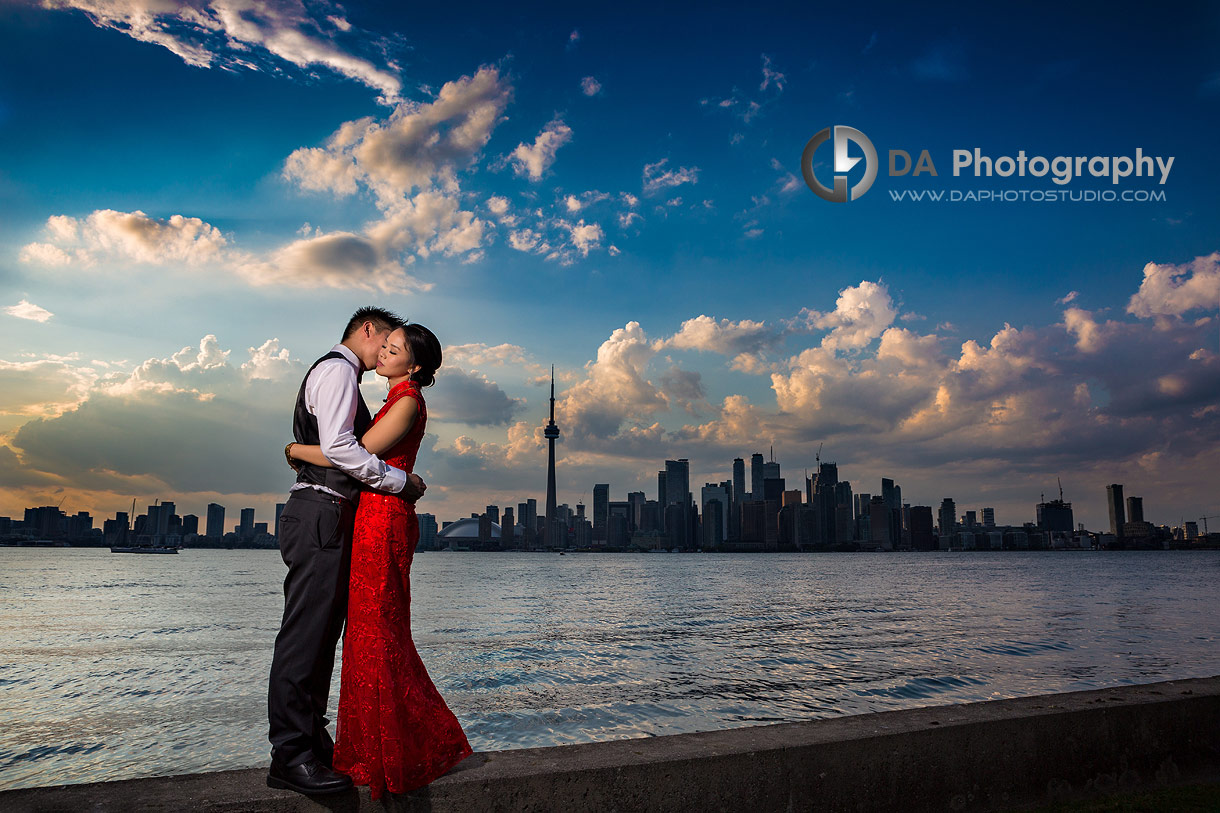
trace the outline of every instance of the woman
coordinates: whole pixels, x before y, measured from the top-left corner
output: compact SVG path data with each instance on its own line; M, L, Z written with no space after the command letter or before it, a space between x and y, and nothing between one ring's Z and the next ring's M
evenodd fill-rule
M334 770L350 775L357 784L369 784L372 798L379 799L384 790L401 794L431 783L471 753L467 738L428 675L414 645L410 629L410 567L420 531L414 505L397 495L365 490L357 507L353 540L347 624L344 637ZM389 397L360 441L365 448L404 471L412 471L428 416L420 388L431 385L442 358L438 339L424 326L408 324L392 332L380 352L376 372L389 380ZM289 456L321 466L330 466L317 445L292 444Z

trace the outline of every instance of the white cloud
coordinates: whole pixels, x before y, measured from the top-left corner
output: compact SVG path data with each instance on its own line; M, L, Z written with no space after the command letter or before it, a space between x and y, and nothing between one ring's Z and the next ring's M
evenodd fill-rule
M302 69L320 66L379 91L381 101L389 104L399 96L401 81L389 71L337 44L337 40L353 28L349 22L337 13L315 19L301 0L197 0L170 4L161 0L42 0L49 8L76 9L85 12L95 25L124 33L136 40L163 46L192 66L263 70L255 61L268 54ZM342 37L345 42L365 42L376 48L380 41L365 34L358 38Z
M887 286L879 282L862 281L858 286L844 288L839 294L834 312L823 313L806 309L803 313L809 327L830 330L822 342L822 346L829 349L862 348L875 339L892 323L898 314L889 294Z
M539 181L542 176L554 163L558 149L570 141L572 136L572 130L558 118L549 123L539 134L532 145L519 144L510 155L516 174L528 177L532 181Z
M43 308L24 299L22 299L18 304L4 308L5 313L16 318L44 323L54 316L50 311Z
M1209 255L1197 257L1191 262L1180 265L1149 263L1143 268L1144 278L1137 293L1132 296L1127 307L1127 312L1140 317L1163 316L1180 317L1189 311L1199 309L1210 310L1220 308L1220 251Z
M698 182L699 167L681 167L676 170L665 169L669 159L666 158L651 164L646 164L643 170L643 189L646 194L688 183L694 184Z
M194 265L222 260L229 243L223 234L215 227L197 218L174 215L165 219L150 217L142 211L126 212L105 209L95 211L83 220L62 216L52 216L45 227L48 234L58 244L32 243L25 246L20 255L23 262L45 265L89 265L102 260L122 260L150 264L179 263Z
M601 92L602 86L593 76L586 76L581 81L581 89L585 96L594 96Z

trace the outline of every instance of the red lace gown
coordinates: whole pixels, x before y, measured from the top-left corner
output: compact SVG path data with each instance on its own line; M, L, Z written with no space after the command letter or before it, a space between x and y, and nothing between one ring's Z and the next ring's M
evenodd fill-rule
M375 800L387 789L392 793L406 793L436 780L472 752L462 728L431 681L412 641L410 619L410 569L420 530L414 506L398 496L366 491L361 495L356 514L352 550L350 591L343 650L334 767L360 784L368 784ZM394 387L373 422L377 422L402 397L414 397L418 403L419 414L408 434L382 457L388 463L409 472L413 468L426 423L426 406L416 383L407 380Z

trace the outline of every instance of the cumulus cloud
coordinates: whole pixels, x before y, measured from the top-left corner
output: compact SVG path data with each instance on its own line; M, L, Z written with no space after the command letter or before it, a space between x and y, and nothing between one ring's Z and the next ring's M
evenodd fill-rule
M118 31L140 41L165 47L192 67L259 70L274 69L281 60L302 69L322 67L376 90L387 104L398 97L402 84L393 73L354 52L362 43L375 51L382 41L366 34L350 37L353 27L338 11L316 18L301 0L190 0L186 2L164 3L157 0L42 0L47 8L82 10L96 26Z
M803 313L809 328L830 329L822 342L822 346L830 349L845 348L862 348L881 335L884 330L892 324L898 314L886 286L880 282L863 281L857 286L845 288L839 294L834 311L824 313L806 309Z
M54 316L50 311L26 300L22 299L18 304L4 308L5 313L16 318L42 323L46 322Z
M698 182L699 167L680 167L675 170L666 168L668 157L652 164L646 164L643 170L643 191L647 194L688 183L693 184Z
M581 89L585 96L594 96L601 92L602 86L593 76L586 76L581 81Z
M495 68L483 67L473 75L446 82L433 100L429 102L401 102L386 120L367 117L342 124L327 140L322 148L298 148L285 162L284 177L309 190L329 190L338 194L350 194L362 183L374 193L382 206L391 206L417 190L438 187L453 190L457 171L469 165L479 154L502 119L512 91Z
M1197 257L1192 261L1181 265L1148 263L1143 270L1144 276L1138 291L1131 298L1127 307L1127 312L1140 317L1165 316L1180 317L1193 310L1210 310L1220 308L1220 251L1209 255Z
M678 349L691 349L714 352L730 357L735 368L750 372L757 371L762 363L764 354L778 345L786 335L786 329L770 326L763 322L750 320L735 321L727 319L718 320L705 314L683 322L678 332L666 341L666 346Z
M23 262L42 265L92 264L101 260L120 260L150 264L178 262L193 265L221 260L229 242L218 229L198 218L173 215L165 219L151 217L142 211L126 212L104 209L95 211L82 220L62 215L50 217L44 229L52 242L27 244L19 255Z
M188 346L167 357L148 359L127 373L94 374L80 380L84 392L71 407L22 425L10 441L27 473L52 473L66 477L65 485L81 490L124 491L136 483L143 493L184 494L199 492L254 494L285 490L292 478L278 453L288 430L286 419L304 368L273 340L249 351L249 362L235 366L215 336L205 336L197 346Z
M349 195L363 187L371 192L383 217L366 225L362 234L339 232L286 246L269 259L245 265L257 279L273 278L285 268L297 269L335 285L348 274L355 284L387 291L422 287L404 269L416 260L440 255L472 262L481 259L488 223L462 207L459 173L475 162L501 120L512 90L494 68L484 67L474 74L444 84L434 100L420 103L402 102L385 121L367 117L345 123L328 138L323 147L298 148L285 162L283 176L306 190ZM493 195L487 202L490 211L503 219L507 217L508 199ZM320 267L313 261L320 256L329 261Z
M548 124L539 134L532 145L519 144L509 156L516 174L527 177L532 181L538 181L554 163L558 149L570 141L572 136L572 130L558 118Z

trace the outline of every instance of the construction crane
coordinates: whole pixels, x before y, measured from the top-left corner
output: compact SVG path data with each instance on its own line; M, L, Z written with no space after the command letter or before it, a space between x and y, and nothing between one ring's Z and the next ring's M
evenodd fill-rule
M1204 535L1208 535L1207 522L1208 519L1220 519L1220 515L1211 515L1213 516L1200 517L1199 519L1203 524L1203 531Z
M815 463L820 466L820 453L823 447L824 443L820 443L819 448L815 456Z

